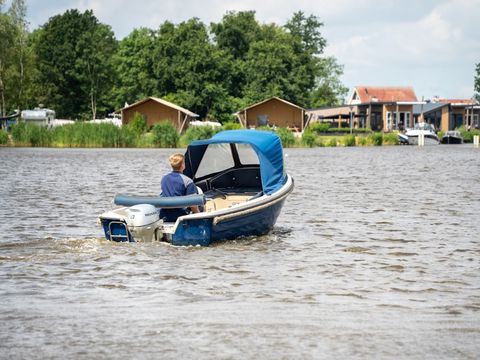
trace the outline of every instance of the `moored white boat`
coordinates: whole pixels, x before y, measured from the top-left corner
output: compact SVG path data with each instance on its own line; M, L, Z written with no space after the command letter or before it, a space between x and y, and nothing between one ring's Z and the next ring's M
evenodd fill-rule
M439 145L439 139L437 135L434 130L433 126L431 124L423 123L416 123L413 129L408 129L405 134L408 138L408 143L411 145L418 145L419 139L423 136L424 141L424 145Z

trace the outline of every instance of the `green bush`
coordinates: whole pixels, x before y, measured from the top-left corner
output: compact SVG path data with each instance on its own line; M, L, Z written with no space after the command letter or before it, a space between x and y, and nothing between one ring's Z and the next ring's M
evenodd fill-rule
M464 126L461 127L456 130L460 131L461 134L465 143L469 143L473 142L473 137L476 135L480 135L480 130L477 129L468 131L469 130L466 130Z
M282 143L283 147L290 147L294 145L295 143L295 137L293 133L293 132L286 128L277 128L275 132L279 136Z
M0 145L4 145L7 144L8 140L8 133L2 129L0 129Z
M368 138L374 146L381 146L383 143L383 138L382 133L377 133L379 132L371 134Z
M363 136L361 136L357 138L357 145L362 146L368 145L367 144L367 138Z
M233 122L227 122L223 124L222 127L223 130L237 130L242 128L241 124Z
M152 130L153 136L153 142L157 147L172 148L177 147L179 140L179 136L176 129L170 121L164 121L157 124L155 124Z
M135 134L139 136L147 132L148 129L146 120L140 113L136 112L133 117L133 118L129 123L127 126L131 128Z
M302 143L306 146L310 147L314 147L316 143L316 137L314 133L308 127L304 132L302 136Z
M344 139L344 145L347 147L351 147L356 145L356 142L355 135L346 135Z
M308 127L310 130L318 134L325 133L329 131L330 125L329 123L315 122L313 123L311 123Z
M337 145L337 139L335 137L331 137L333 138L330 138L327 144L327 146L332 147L336 147Z
M209 126L190 126L180 139L180 143L187 146L191 142L195 140L209 139L215 134L222 130L221 128L216 128Z
M383 135L383 144L390 145L395 145L399 144L398 134L396 133L388 133Z

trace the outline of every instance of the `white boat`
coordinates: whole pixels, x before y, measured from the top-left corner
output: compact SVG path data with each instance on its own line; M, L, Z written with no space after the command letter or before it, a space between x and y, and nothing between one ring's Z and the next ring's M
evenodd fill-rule
M423 135L424 141L424 145L438 145L440 141L431 124L423 123L416 123L413 129L408 129L405 134L408 138L408 143L411 145L418 145L419 138Z

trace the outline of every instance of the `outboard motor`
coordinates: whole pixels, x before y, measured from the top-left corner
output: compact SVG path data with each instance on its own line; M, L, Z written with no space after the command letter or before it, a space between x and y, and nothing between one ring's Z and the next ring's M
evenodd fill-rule
M159 211L155 206L147 204L138 204L127 209L127 215L126 222L128 229L135 240L136 241L147 242L160 240L163 234L160 233L160 226L163 222L159 217Z

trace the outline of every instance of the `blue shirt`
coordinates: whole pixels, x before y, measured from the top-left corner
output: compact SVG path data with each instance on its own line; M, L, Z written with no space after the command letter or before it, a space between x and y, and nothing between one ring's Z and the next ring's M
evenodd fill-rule
M197 189L192 179L179 172L173 171L163 177L161 181L161 196L166 197L182 196L186 195L197 194ZM160 217L165 219L168 222L174 222L179 217L187 214L187 208L180 208L178 209L161 209L160 213Z

